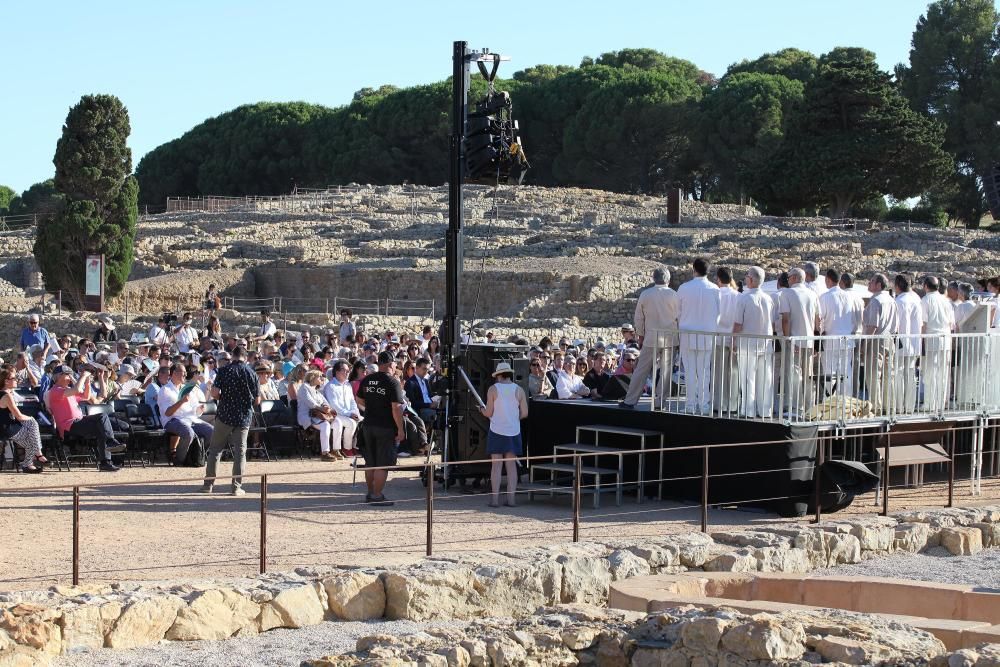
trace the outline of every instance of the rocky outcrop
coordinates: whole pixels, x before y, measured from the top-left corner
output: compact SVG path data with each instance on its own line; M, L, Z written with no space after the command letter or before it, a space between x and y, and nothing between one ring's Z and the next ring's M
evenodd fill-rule
M44 656L102 647L134 647L166 640L222 639L282 628L299 628L330 620L407 619L416 621L527 616L540 607L561 604L606 604L611 583L650 574L671 574L691 570L737 573L801 573L901 551L912 552L940 544L953 544L956 552L969 553L1000 526L1000 506L904 513L895 517L837 520L817 525L792 524L761 527L753 530L666 535L635 540L614 540L518 550L498 550L432 557L410 566L389 570L338 568L262 576L236 586L228 582L155 588L136 587L56 587L44 593L13 593L2 596L6 606L0 608L0 629L12 644ZM752 652L786 639L787 632L760 627L729 638ZM688 631L711 635L708 626ZM496 648L500 651L518 651L511 646ZM586 643L581 634L573 644ZM849 649L830 645L829 651Z
M834 611L805 614L759 614L750 616L725 608L706 612L687 607L647 616L576 605L563 605L539 610L535 615L518 621L490 619L460 629L442 628L404 636L375 635L359 639L354 652L302 662L305 667L350 667L356 665L437 665L441 667L522 664L545 666L568 665L614 665L640 667L712 665L821 665L926 664L946 657L945 646L932 635L899 622Z

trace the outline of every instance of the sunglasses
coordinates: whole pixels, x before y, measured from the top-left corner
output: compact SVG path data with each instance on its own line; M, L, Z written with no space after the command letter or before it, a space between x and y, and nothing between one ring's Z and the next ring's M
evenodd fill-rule
M540 368L541 366L540 364L534 363L530 365L532 366L530 367L535 368Z

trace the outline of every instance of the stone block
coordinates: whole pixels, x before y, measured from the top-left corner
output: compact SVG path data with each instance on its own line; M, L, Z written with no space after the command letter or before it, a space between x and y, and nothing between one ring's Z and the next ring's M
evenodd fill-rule
M76 607L64 609L59 623L62 629L62 653L73 653L101 648L105 646L106 637L122 613L122 605L116 601L100 605L94 604L84 604Z
M840 564L852 564L861 562L861 553L862 551L860 541L855 535L833 532L824 534L824 541L826 546L828 566L832 566Z
M755 549L753 554L757 562L757 571L764 572L806 573L811 569L808 554L804 549L780 547L765 547Z
M754 550L747 548L741 548L734 551L720 554L704 563L703 566L706 571L741 572L756 572L758 569L758 562L754 554Z
M186 605L181 598L171 595L163 595L137 601L126 607L107 636L106 645L111 648L134 648L156 643L162 639L176 620L178 612Z
M556 559L562 565L561 602L566 603L580 602L585 603L602 604L607 600L609 588L612 581L609 561L603 558L568 556L561 556Z
M388 572L383 576L386 596L385 618L396 620L466 619L483 615L483 601L479 591L480 585L473 571L469 568L454 568L440 571Z
M800 624L788 622L783 624L771 618L762 618L728 628L721 640L722 647L746 660L768 660L772 661L789 660L796 660L802 657L806 650L805 643L805 632Z
M620 549L611 553L608 557L609 567L613 581L641 576L648 576L651 572L651 568L648 562L642 559L630 551L622 549Z
M857 577L857 604L854 608L858 612L899 614L931 618L960 619L963 605L963 594L972 587L895 579L890 579L867 577Z
M894 550L912 553L917 553L922 551L928 547L931 531L929 524L925 523L901 523L896 526L894 536L893 546Z
M6 609L0 609L0 628L16 643L42 652L49 655L58 655L61 650L61 628L58 622L58 613L51 608L36 604L23 602Z
M982 539L982 533L979 529L965 526L944 527L940 532L941 545L947 549L952 555L969 555L980 552L983 548Z
M723 619L711 617L695 618L685 624L681 630L681 640L685 648L697 655L708 657L715 654L718 650L721 639L730 623Z
M963 632L963 641L965 646L977 646L981 644L995 644L1000 645L1000 624L993 625L971 628ZM1000 665L1000 659L996 664Z
M256 634L259 630L257 620L262 608L247 597L230 589L220 589L203 591L194 595L188 606L181 608L174 623L164 636L168 639L179 641L214 640L227 639L237 634L246 635Z
M258 620L261 632L276 628L300 628L318 624L324 620L328 606L325 590L319 581L284 589L275 595L274 599L262 606Z
M751 599L797 604L804 604L804 578L797 574L761 573L754 578Z
M1000 523L988 522L982 522L980 523L974 523L971 527L978 529L982 535L982 547L989 548L1000 546Z
M819 607L839 609L856 609L858 592L856 579L848 577L820 577L812 576L803 581L802 589L803 595L802 600L804 604Z
M963 607L961 617L968 620L986 621L992 624L1000 625L1000 593L987 592L983 591L970 590L963 593Z
M327 595L330 613L339 620L354 621L370 620L380 618L385 614L386 600L385 587L380 574L357 571L348 571L323 579L323 585Z
M699 573L704 595L711 597L728 598L738 600L753 600L753 585L757 575L747 573L711 572ZM685 589L678 589L687 594L695 594L693 586Z
M966 643L966 632L984 630L991 625L985 622L956 619L932 618L918 618L908 622L912 627L929 632L942 641L947 649L953 651L971 645Z
M508 564L476 568L475 573L480 589L485 613L494 616L510 616L519 617L532 613L537 607L560 603L563 567L554 560L531 561L520 564Z

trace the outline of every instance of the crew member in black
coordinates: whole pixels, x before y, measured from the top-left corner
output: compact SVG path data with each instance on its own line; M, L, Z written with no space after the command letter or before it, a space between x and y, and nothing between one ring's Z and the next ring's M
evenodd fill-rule
M583 384L591 390L591 396L597 399L601 399L606 398L605 394L608 383L612 380L611 376L605 368L606 358L604 352L598 352L594 355L593 366L586 374L583 380Z
M362 432L362 452L367 467L381 468L396 465L396 447L405 437L403 415L405 399L403 390L399 382L392 374L396 362L390 352L381 352L378 357L378 372L365 376L361 383L356 402L365 410ZM386 469L365 470L367 489L366 502L381 506L393 505L384 497L383 490L389 473Z

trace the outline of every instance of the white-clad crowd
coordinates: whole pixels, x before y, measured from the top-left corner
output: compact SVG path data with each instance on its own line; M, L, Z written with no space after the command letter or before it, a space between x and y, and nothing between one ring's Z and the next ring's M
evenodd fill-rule
M635 327L641 349L630 389L620 406L634 409L646 380L659 369L653 406L703 415L717 414L748 418L807 417L813 407L834 395L867 401L866 411L877 415L913 413L918 410L934 413L976 401L977 387L992 391L983 369L988 358L1000 358L1000 351L990 352L992 337L954 336L974 330L982 333L984 321L995 330L1000 323L996 310L972 319L977 309L971 284L952 282L946 286L933 276L925 276L914 286L907 275L897 275L892 284L884 273L873 274L864 289L856 288L853 275L830 269L819 279L819 266L810 262L779 275L772 289L765 289L765 271L759 266L748 269L741 283L736 283L730 270L721 266L710 275L707 262L699 257L692 262L693 277L675 291L669 287L670 272L660 268L653 272L653 285L640 294L635 313ZM1000 279L984 283L994 298L1000 293ZM655 331L659 335L656 344L643 344Z

